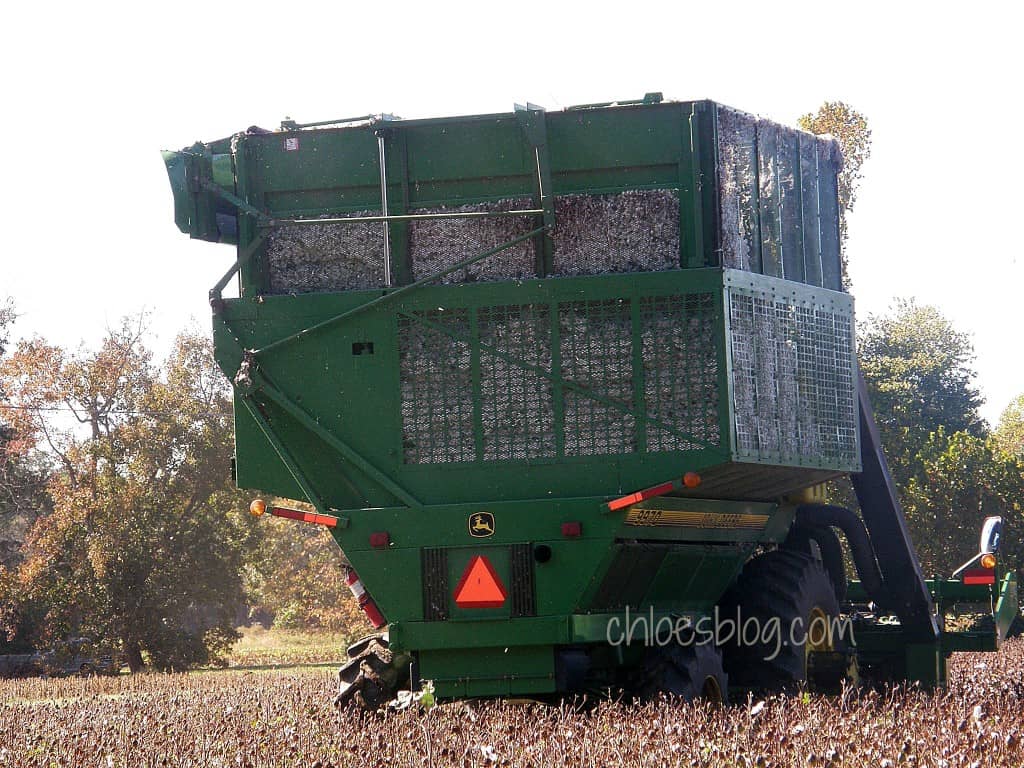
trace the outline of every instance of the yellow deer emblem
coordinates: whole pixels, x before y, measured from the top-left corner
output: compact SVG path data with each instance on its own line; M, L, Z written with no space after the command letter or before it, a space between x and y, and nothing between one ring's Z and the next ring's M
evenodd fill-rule
M471 536L479 538L484 537L488 537L494 534L494 527L495 523L493 514L486 512L479 512L471 515L469 519L469 531Z

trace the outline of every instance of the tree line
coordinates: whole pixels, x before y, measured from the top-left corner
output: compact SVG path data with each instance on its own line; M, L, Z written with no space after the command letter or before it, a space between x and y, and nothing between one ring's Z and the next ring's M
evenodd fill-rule
M276 521L254 524L247 514L248 496L234 488L230 475L234 441L230 387L215 363L208 335L192 331L179 334L167 359L156 365L146 343L145 318L134 318L109 331L97 349L72 351L33 337L0 354L0 539L6 540L0 552L0 649L45 646L71 636L87 636L120 649L133 672L148 664L160 669L177 669L218 660L239 636L235 628L255 614L284 626L316 626L345 630L356 616L340 576L341 556L326 532ZM14 313L8 305L2 326L9 327Z

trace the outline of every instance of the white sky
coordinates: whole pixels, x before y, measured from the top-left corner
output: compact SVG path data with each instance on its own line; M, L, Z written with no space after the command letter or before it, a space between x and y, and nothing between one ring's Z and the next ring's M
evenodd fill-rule
M0 255L0 296L12 295L21 314L16 333L39 334L64 345L95 344L121 316L149 309L160 353L191 319L207 325L206 291L234 260L232 248L190 240L174 227L171 195L158 150L226 136L255 123L272 129L287 115L301 122L388 111L406 118L510 110L514 102L531 101L552 109L579 103L639 97L657 89L676 99L710 98L789 124L827 99L847 101L868 117L875 141L851 227L850 257L859 316L885 311L897 295L937 305L975 344L984 415L992 422L1024 385L1019 336L1024 267L1020 230L1024 156L1020 150L1022 55L1019 20L1011 3L796 3L792 2L616 3L351 3L309 4L295 0L286 3L14 3L5 10L0 42L3 159L0 202L6 230Z

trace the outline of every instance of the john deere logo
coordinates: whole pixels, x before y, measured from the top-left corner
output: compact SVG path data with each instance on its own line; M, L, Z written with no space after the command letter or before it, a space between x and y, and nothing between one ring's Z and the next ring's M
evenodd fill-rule
M474 537L481 538L493 536L495 528L495 522L493 514L488 512L478 512L470 515L468 523L469 532Z

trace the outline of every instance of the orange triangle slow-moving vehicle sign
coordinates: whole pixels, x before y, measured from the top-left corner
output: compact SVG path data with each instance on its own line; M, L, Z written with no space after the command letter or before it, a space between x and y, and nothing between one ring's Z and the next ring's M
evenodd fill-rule
M477 555L471 559L454 592L455 604L462 608L493 608L502 606L506 599L507 593L505 588L490 562L485 556Z

